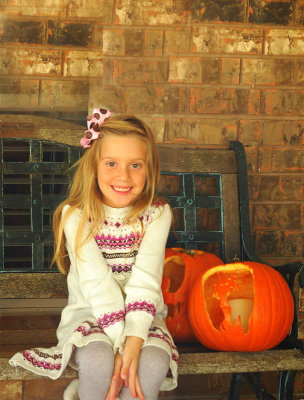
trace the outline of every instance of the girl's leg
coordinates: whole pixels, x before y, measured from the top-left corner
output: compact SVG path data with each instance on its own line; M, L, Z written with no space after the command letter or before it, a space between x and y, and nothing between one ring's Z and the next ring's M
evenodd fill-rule
M138 376L143 394L145 400L157 400L160 388L168 372L170 359L168 353L164 349L154 346L146 346L141 350L139 362L138 372ZM131 395L129 388L124 387L120 394L120 400L134 400Z
M114 362L114 356L112 347L106 343L102 342L92 342L87 345L76 349L74 358L79 369L79 381L78 392L80 400L104 400L108 392L113 372Z

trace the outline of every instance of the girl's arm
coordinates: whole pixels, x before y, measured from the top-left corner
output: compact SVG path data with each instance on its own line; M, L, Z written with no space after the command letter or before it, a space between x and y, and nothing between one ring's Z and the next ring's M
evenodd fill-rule
M123 337L134 336L141 338L145 341L147 339L148 331L155 315L164 306L161 288L164 261L165 247L171 223L171 211L169 205L165 204L166 205L156 208L156 214L152 221L147 227L138 252L131 276L125 288L126 296L125 304L126 310L125 328Z
M75 210L70 215L64 225L64 231L66 239L66 243L71 263L70 272L75 275L76 274L79 285L80 295L80 301L90 304L92 309L92 313L97 320L100 326L105 332L112 342L115 351L119 348L121 351L121 342L124 325L124 318L125 314L123 297L119 286L113 278L112 272L106 264L94 238L89 239L78 251L77 258L75 251L75 239L81 215L79 210ZM82 237L85 238L90 228L86 226ZM63 214L67 210L69 206L63 208Z

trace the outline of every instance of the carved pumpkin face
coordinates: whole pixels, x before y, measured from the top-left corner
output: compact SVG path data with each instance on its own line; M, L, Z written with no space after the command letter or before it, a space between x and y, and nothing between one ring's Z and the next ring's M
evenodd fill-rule
M284 339L290 330L293 321L294 309L293 297L285 280L276 270L264 264L252 262L238 262L230 264L216 266L201 274L198 278L189 297L189 319L194 332L199 341L211 349L229 351L261 351L274 347Z
M186 342L195 342L196 340L189 323L188 316L188 297L190 289L201 272L214 265L222 264L220 258L212 254L203 251L195 250L186 250L179 248L168 248L166 251L162 285L163 297L168 309L168 315L166 319L167 326L174 339L177 343Z

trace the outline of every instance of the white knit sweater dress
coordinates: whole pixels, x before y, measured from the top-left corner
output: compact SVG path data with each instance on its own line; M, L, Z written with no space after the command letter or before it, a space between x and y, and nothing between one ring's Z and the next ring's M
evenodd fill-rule
M163 320L166 315L167 309L162 297L161 286L165 246L171 222L171 212L168 204L152 203L141 216L144 232L140 241L140 224L134 225L126 224L125 218L130 208L112 208L105 206L105 220L98 233L82 246L79 252L79 257L75 259L74 242L81 212L77 209L69 217L64 226L68 252L71 264L67 279L69 296L67 306L63 309L60 323L57 330L58 345L49 349L35 348L17 353L8 362L13 366L21 366L37 374L56 379L60 376L68 364L76 368L71 359L74 346L81 347L93 341L102 341L112 345L114 352L122 351L126 336L138 336L144 340L143 346L154 345L165 349L170 357L170 370L160 390L170 390L177 386L177 367L178 355L177 350ZM65 205L63 213L70 207Z

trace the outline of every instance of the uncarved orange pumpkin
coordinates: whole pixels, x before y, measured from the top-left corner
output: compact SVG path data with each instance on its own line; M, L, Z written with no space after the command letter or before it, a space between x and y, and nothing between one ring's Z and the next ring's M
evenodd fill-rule
M188 299L189 291L200 274L201 273L212 266L222 264L221 259L215 255L210 253L198 250L187 250L180 248L166 248L162 288L164 300L168 308L168 315L166 319L167 326L174 339L178 343L195 342L196 340L189 323L188 316Z
M215 266L202 273L198 278L189 296L189 315L190 323L198 340L207 347L217 350L232 351L262 351L276 346L286 337L292 325L294 313L294 304L291 292L285 280L276 270L265 264L253 262L239 262L230 264Z

